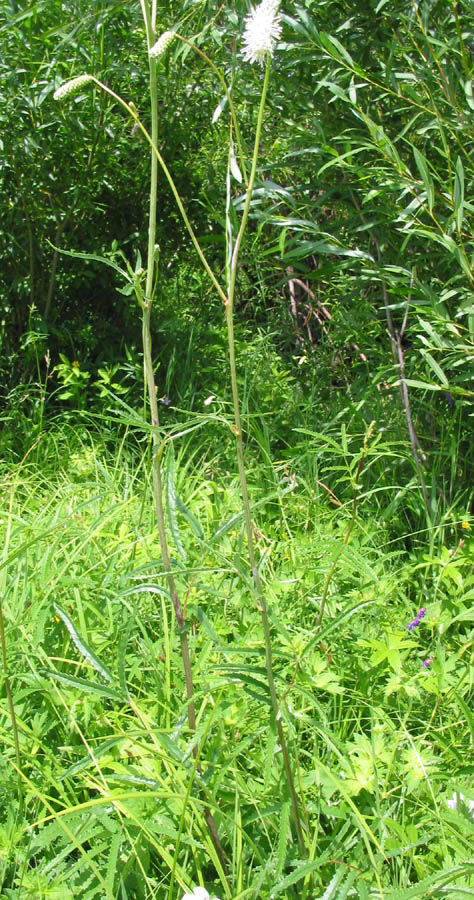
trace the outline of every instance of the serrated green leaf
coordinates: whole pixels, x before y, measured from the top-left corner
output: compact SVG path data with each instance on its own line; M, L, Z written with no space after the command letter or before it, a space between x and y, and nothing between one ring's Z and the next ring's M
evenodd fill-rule
M300 660L317 644L324 640L335 630L339 629L343 623L349 619L359 611L375 603L375 600L367 600L345 609L337 616L330 620L326 626L316 635L311 639L301 653Z
M322 895L316 900L335 900L336 895L335 894L336 889L339 887L345 876L345 870L340 866L336 871L334 875L331 879L327 887ZM341 897L338 891L337 898Z
M243 521L243 512L241 511L232 516L217 529L210 539L210 543L211 543L223 536L229 531L230 531ZM275 499L280 499L295 489L294 483L290 483L285 485L283 489L275 492L263 498L252 505L251 512L265 505L269 502Z
M272 888L272 896L275 896L283 891L288 887L304 879L309 874L320 868L322 862L320 858L311 862L305 863L297 866L293 872L287 876L280 882Z
M170 530L177 550L182 559L186 561L186 553L181 539L177 517L177 498L175 486L175 461L173 444L171 441L168 451L165 480L168 520Z
M435 891L437 891L444 887L448 887L454 890L456 886L454 880L468 874L474 874L474 863L468 863L463 865L455 866L444 871L435 873L423 879L413 886L405 889L396 889L385 894L385 900L415 900L428 896L433 896ZM474 889L471 895L474 896Z
M272 716L270 722L269 727L267 732L266 745L264 764L263 783L265 792L267 791L270 785L274 762L274 753L277 737L277 731L274 716Z
M105 882L110 893L114 894L114 886L118 869L118 861L121 844L123 839L123 835L121 831L117 831L112 837L107 852L108 859L107 864L107 868L105 878Z
M128 273L117 264L111 260L97 255L76 251L67 250L54 246L52 243L51 245L55 251L63 255L86 260L91 261L99 262L115 270L122 278L131 283L131 279Z
M128 689L126 680L125 665L127 647L130 635L134 622L133 618L129 618L129 619L120 640L118 659L118 664L117 666L120 688L124 696L128 696Z
M59 778L60 782L78 773L95 765L97 760L103 757L111 749L124 742L126 738L119 736L104 741L98 746L94 747L94 753L92 758L90 754L87 754L68 767L66 771L62 772Z
M219 637L215 631L209 619L204 611L200 606L195 606L193 605L188 607L189 614L194 614L203 627L203 628L214 643L217 644L219 643Z
M230 517L227 521L222 524L211 537L211 542L218 540L235 527L243 521L243 512L239 512Z
M96 655L90 648L84 640L78 633L72 621L66 613L58 604L54 603L53 605L56 615L62 620L68 631L75 645L81 654L94 669L107 681L111 683L115 680L107 667Z
M184 516L188 523L193 533L198 540L203 541L204 539L204 533L200 523L196 516L193 513L184 503L177 493L176 495L176 505L178 512Z
M59 681L69 686L80 690L86 693L91 693L114 700L123 702L124 697L117 691L104 685L100 685L81 678L56 671L50 670L43 670L42 674L51 678L54 680Z

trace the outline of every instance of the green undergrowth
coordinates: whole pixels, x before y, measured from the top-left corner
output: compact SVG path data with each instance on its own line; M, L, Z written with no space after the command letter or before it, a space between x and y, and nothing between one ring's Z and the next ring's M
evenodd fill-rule
M19 740L19 767L6 692L0 699L0 736L5 750L0 762L0 865L2 898L173 900L198 883L225 900L393 898L474 896L472 853L474 785L472 691L474 672L472 618L474 540L465 496L446 506L433 527L425 523L407 445L391 443L374 428L369 440L355 415L346 429L337 420L331 432L301 426L271 464L266 419L249 418L248 466L255 535L270 610L276 681L309 842L308 860L301 861L291 828L290 809L265 675L262 624L251 594L237 478L231 455L210 436L215 420L169 442L163 468L174 573L184 607L196 689L197 738L188 732L179 639L166 586L153 516L147 442L123 426L52 422L22 461L2 464L0 517L4 548L0 572L8 668ZM226 879L201 816L205 797L215 819L229 866ZM427 611L413 630L407 628L422 607ZM191 750L198 741L200 769ZM326 606L318 625L322 595Z

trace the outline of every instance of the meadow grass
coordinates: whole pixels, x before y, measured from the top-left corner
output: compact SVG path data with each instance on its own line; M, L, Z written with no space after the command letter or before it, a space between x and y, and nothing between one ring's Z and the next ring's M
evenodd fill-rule
M364 434L300 428L273 464L263 450L271 437L267 420L249 417L248 480L260 572L268 598L277 689L309 845L307 858L302 860L291 825L290 803L268 689L261 618L253 599L245 547L238 478L226 452L207 438L215 420L175 440L162 468L173 573L183 599L195 684L196 732L189 731L179 637L169 599L146 473L148 445L138 430L116 424L51 422L33 453L3 466L1 519L4 538L1 584L8 668L19 740L19 773L7 696L1 696L0 725L3 746L0 845L2 898L179 898L198 882L221 898L400 898L474 895L471 747L473 742L472 537L462 510L434 534L418 526L417 534L406 532L407 493L396 479L398 458L410 459L409 448L372 438L361 474L353 530L345 541L353 514L354 476L363 448ZM213 813L226 856L225 873L201 815L206 804ZM407 627L422 606L427 612L411 632ZM321 596L327 583L326 610L318 626Z

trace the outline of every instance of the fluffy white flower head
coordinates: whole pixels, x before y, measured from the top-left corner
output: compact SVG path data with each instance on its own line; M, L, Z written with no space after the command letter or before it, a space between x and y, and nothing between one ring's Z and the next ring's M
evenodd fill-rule
M260 4L252 9L245 19L245 28L243 38L242 56L247 61L252 63L257 62L263 67L267 54L273 55L274 48L281 35L281 20L278 13L279 5L279 0L263 0Z
M210 896L207 890L200 886L194 888L192 894L188 893L183 896L182 900L211 900ZM215 900L219 900L216 897Z

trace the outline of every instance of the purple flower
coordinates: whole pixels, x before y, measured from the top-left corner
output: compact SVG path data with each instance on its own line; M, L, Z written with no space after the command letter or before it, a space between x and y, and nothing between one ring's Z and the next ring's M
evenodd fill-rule
M426 608L422 607L418 612L416 617L410 622L408 626L408 630L413 631L420 623L421 619L425 616L426 612Z
M424 668L428 668L433 661L433 658L428 658L422 663L422 667Z

